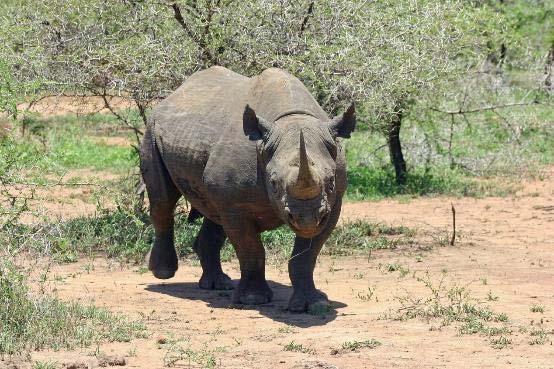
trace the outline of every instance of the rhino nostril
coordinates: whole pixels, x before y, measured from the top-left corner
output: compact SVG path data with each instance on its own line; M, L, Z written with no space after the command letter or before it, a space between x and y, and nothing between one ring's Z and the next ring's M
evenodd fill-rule
M287 219L289 223L294 223L294 218L292 214L288 211L286 213Z
M320 218L319 223L318 221L318 225L321 224L327 223L326 222L329 216L329 213L327 213L323 214Z

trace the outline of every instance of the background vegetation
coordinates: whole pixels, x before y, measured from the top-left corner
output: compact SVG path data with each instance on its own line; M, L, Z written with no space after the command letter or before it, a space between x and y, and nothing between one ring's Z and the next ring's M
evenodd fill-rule
M152 106L170 93L194 72L217 64L250 76L270 67L285 68L301 79L331 116L353 101L357 103L359 129L347 144L349 185L348 200L376 199L391 196L445 195L468 196L506 195L515 192L522 176L540 176L544 167L554 163L554 116L552 106L554 55L554 4L544 0L445 0L362 1L336 0L309 1L229 0L3 0L0 9L0 313L8 317L10 302L21 301L17 314L0 321L0 354L33 348L83 344L120 335L97 327L110 326L127 337L141 330L130 323L119 323L119 318L86 306L66 304L28 288L20 260L28 253L51 256L58 262L74 262L81 253L92 257L99 253L139 262L149 248L153 231L143 210L143 198L135 195L137 154L132 145L110 145L105 138L120 138L136 147ZM412 231L362 223L341 226L328 243L327 253L341 255L353 251L395 246L408 240ZM87 200L96 206L96 213L61 221L39 212L36 205L45 192L84 186L91 189ZM92 339L87 330L61 338L54 327L37 326L36 314L47 311L57 317L55 326L79 327L74 320L85 315L102 334ZM40 116L33 108L47 102L54 110L89 101L98 101L102 114ZM291 233L281 229L264 235L264 241L277 257L291 247ZM181 213L178 237L181 256L188 256L198 225L185 225ZM80 170L110 174L99 180L65 175ZM29 335L41 335L45 341L28 341ZM85 100L68 99L77 95ZM227 247L226 258L233 252Z

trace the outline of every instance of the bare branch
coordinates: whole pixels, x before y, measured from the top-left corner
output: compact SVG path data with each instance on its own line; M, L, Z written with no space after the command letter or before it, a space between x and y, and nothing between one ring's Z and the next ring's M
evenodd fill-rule
M309 5L307 12L304 18L300 29L299 36L302 36L304 32L307 27L309 19L311 16L312 15L315 2L316 1L312 1Z
M19 185L37 187L97 187L105 189L109 188L101 184L88 182L60 182L62 181L51 183L45 183L29 182L15 181L10 184L13 185Z
M105 93L101 94L100 95L104 102L106 108L116 117L125 124L125 125L133 130L138 140L138 137L143 135L143 132L135 126L127 119L115 111L111 105Z
M430 110L441 113L455 115L459 115L475 113L505 108L517 106L526 106L536 104L538 103L535 100L530 102L512 103L508 104L493 106L489 106L478 108L466 110L449 111L433 107L430 107Z
M455 242L456 234L456 211L454 206L452 202L451 204L452 218L453 226L453 230L452 237L450 243L451 246L454 246Z
M209 22L210 24L212 14L208 14L210 18L206 23L204 30L204 37L199 37L189 26L186 22L182 14L181 9L178 4L174 3L171 6L174 12L174 17L181 26L188 36L197 44L200 49L202 55L203 63L205 67L209 64L217 64L213 55L210 51L206 42L205 37L209 31Z

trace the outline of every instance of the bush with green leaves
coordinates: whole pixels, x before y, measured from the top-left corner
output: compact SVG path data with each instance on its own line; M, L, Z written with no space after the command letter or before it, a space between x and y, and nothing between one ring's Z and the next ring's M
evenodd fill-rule
M91 94L105 98L108 106L113 95L130 97L135 103L140 114L132 116L116 113L126 124L139 130L152 104L166 96L195 71L214 65L222 65L242 74L253 75L271 66L287 69L303 81L327 111L334 114L352 100L358 102L358 113L361 123L385 135L398 182L405 183L407 170L399 135L403 121L415 106L428 106L441 98L446 90L469 70L476 70L491 52L490 45L510 42L503 15L491 6L460 0L437 1L425 0L405 0L393 2L336 0L314 1L225 0L171 1L152 1L50 0L38 2L27 0L11 0L4 3L4 16L0 18L0 33L7 41L2 51L16 79L22 81L40 81L43 93Z

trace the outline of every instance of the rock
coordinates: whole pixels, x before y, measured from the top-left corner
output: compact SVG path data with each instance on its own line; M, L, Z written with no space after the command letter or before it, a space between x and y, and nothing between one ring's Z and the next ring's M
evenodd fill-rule
M100 356L102 357L98 357L98 364L100 367L117 366L124 366L128 363L127 362L126 358L122 356Z
M156 342L159 344L165 344L167 343L167 339L166 337L161 335L157 337Z
M17 361L10 360L6 361L0 360L0 369L26 369L30 367L28 364L22 361L21 362Z
M65 369L89 369L91 368L87 363L79 361L74 361L76 362L67 362L62 364L62 368Z
M291 369L338 369L338 367L332 364L318 360L312 360L308 361L303 361L290 368Z

